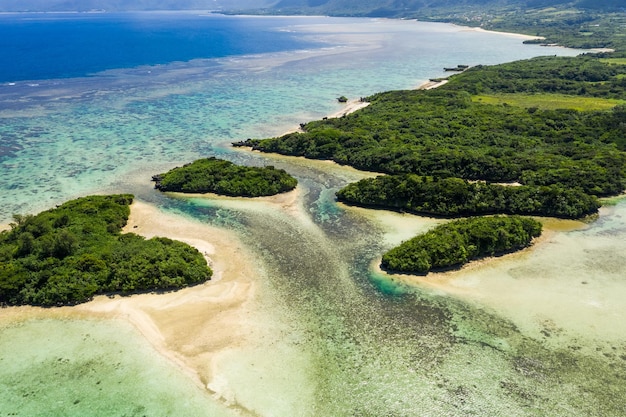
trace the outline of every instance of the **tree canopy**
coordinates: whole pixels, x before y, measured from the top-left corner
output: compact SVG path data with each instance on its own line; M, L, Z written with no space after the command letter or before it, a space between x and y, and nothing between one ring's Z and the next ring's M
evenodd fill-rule
M281 169L276 169L272 166L260 167L253 167L239 166L231 162L212 157L197 160L192 163L172 169L166 173L153 176L156 183L155 187L162 191L173 191L187 193L213 193L230 196L241 196L248 197L269 196L292 190L297 186L297 180Z
M338 199L351 204L451 217L493 214L536 215L578 219L598 211L600 197L620 194L626 187L626 77L626 61L602 56L580 56L571 58L544 57L493 66L478 66L451 77L447 84L432 90L410 90L383 92L369 97L370 106L346 116L315 121L303 125L303 132L291 133L278 138L252 139L236 144L257 150L318 159L329 159L361 169L388 174L350 184L337 192ZM424 273L431 269L459 265L477 257L502 253L525 247L542 229L533 219L487 217L454 223L394 249L383 257L383 267L396 271ZM571 108L584 97L584 111ZM520 183L515 187L497 183ZM485 247L483 237L491 243Z
M337 192L337 199L350 204L394 209L421 214L444 216L470 216L490 214L514 214L533 215L564 218L580 218L597 212L600 205L597 199L577 189L566 188L560 185L540 186L510 186L480 182L471 182L457 178L442 178L424 177L413 174L379 176L375 178L369 178L350 184Z
M121 234L121 230L127 221L133 196L128 194L103 196L90 196L70 201L54 209L34 215L15 215L11 230L0 232L0 304L17 305L25 304L51 306L74 304L87 301L96 294L111 293L129 294L140 291L171 290L203 282L211 278L212 272L203 256L194 248L184 243L165 238L153 238L148 240L135 234Z
M247 141L241 144L263 151L331 160L366 170L391 174L398 177L365 181L341 191L338 198L356 204L373 205L448 216L487 213L515 213L548 215L559 217L579 217L595 212L598 204L592 196L609 196L621 193L626 186L626 105L614 105L626 95L626 66L620 61L585 56L572 58L545 57L494 66L480 66L451 77L449 83L434 90L410 90L385 92L369 97L370 106L344 117L315 121L305 124L303 133L293 133L277 138ZM580 111L558 106L574 103L577 96L601 102L612 100L610 106L597 106L600 110ZM440 204L443 195L456 192L465 187L466 197L473 201ZM499 182L519 182L525 186L517 189L503 189L491 184L471 185L466 181ZM421 201L407 191L407 184L417 193L438 193ZM497 104L482 103L481 98L497 94ZM429 177L448 180L424 180L417 190L417 177ZM552 94L559 94L551 108L544 106ZM523 93L523 99L514 99Z
M534 237L538 237L541 233L542 226L539 222L530 218L515 216L505 217L497 216L462 219L438 226L429 232L413 238L392 249L383 255L381 267L393 272L416 273L425 274L432 270L441 270L460 266L470 261L481 257L498 255L528 247Z

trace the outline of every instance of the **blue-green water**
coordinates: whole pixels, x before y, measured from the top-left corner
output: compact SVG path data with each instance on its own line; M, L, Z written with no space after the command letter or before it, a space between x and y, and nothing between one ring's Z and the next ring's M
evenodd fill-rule
M328 165L230 150L229 141L276 135L305 121L342 109L335 99L340 95L356 98L384 90L411 87L443 74L443 66L489 64L545 54L576 54L573 50L522 45L519 38L471 31L448 25L403 21L315 18L272 18L271 25L257 23L264 18L240 17L230 22L273 30L300 40L302 48L180 61L126 68L113 68L87 77L31 80L0 85L0 129L1 145L0 222L9 222L12 213L38 212L73 197L96 192L130 192L161 209L233 231L259 259L260 290L256 302L265 321L258 325L274 336L260 339L254 347L222 360L222 378L232 394L227 402L200 389L172 363L158 355L130 329L115 321L33 320L0 329L0 380L8 388L0 390L0 415L152 415L363 416L624 416L626 338L608 332L624 312L618 299L626 292L622 274L626 205L620 203L586 231L559 234L530 255L467 274L460 282L478 289L473 297L453 296L444 292L408 285L371 272L370 265L395 240L385 224L335 204L332 192L359 175ZM150 175L210 154L249 164L273 163L299 178L303 218L250 203L229 204L220 200L168 198L151 189ZM540 297L546 287L552 296L540 306L526 303L517 308L515 294L489 284L495 276L529 297ZM401 228L417 220L400 217Z
M489 64L548 53L573 54L571 50L522 45L519 39L499 35L464 31L454 26L400 21L333 19L282 18L264 26L300 38L302 44L324 43L325 47L287 52L225 57L110 70L83 78L41 79L0 85L0 167L4 175L0 187L0 222L10 219L12 214L39 211L72 197L96 191L123 188L129 174L149 177L165 167L186 162L200 156L229 153L222 145L231 141L278 134L298 124L340 109L334 98L343 95L356 98L384 90L413 87L430 78L443 75L442 67L457 64ZM239 27L257 18L239 18Z
M131 326L120 323L105 323L93 320L38 320L17 324L3 329L0 341L0 362L2 366L0 385L0 415L5 416L146 416L202 416L232 416L225 407L207 401L206 393L189 378L159 356L145 340L135 333Z

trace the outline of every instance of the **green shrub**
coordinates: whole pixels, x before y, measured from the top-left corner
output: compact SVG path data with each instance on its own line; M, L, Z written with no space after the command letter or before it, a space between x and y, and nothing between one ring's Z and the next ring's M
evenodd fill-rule
M163 174L156 175L152 178L156 181L155 187L162 191L171 191L189 193L206 193L210 192L223 195L253 197L274 195L294 189L297 185L297 180L281 169L276 169L271 165L263 168L238 166L229 161L212 158L207 158L195 161L182 167L177 167Z

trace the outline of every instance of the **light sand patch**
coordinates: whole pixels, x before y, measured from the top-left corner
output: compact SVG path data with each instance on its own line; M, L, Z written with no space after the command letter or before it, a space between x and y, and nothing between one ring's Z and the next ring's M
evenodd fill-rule
M273 153L265 153L258 151L252 151L261 155L265 159L276 161L285 162L291 165L320 171L341 178L345 178L351 181L357 181L364 178L370 178L385 174L374 172L362 171L347 165L342 165L334 161L330 160L308 159L302 156L292 156ZM251 147L234 147L233 150L244 152L250 152Z
M457 297L495 311L511 320L526 334L553 344L592 341L588 346L593 346L597 342L623 342L626 334L626 324L616 319L626 314L626 308L621 300L626 296L618 255L623 249L623 243L616 243L615 238L610 236L589 236L581 232L591 227L584 222L552 219L543 219L544 231L541 237L535 240L532 246L521 251L499 257L489 258L471 262L459 270L437 273L430 273L424 276L387 274L379 269L380 257L371 267L381 275L398 282L429 289L438 294Z
M460 30L464 32L473 32L492 33L525 40L540 39L546 39L541 36L537 36L522 34L507 32L487 30L477 27L469 27L459 26Z
M98 296L92 301L78 306L47 309L28 307L4 308L0 317L1 324L37 318L66 319L92 317L124 320L132 323L145 338L163 355L168 358L204 388L214 380L230 381L230 377L218 375L215 367L221 364L215 358L244 349L253 349L268 331L267 317L256 309L255 297L258 289L259 268L254 258L232 233L194 221L164 213L145 203L136 200L131 207L131 215L124 231L136 233L146 237L163 236L187 242L202 252L209 260L214 272L214 279L201 285L163 294L141 294L128 297L116 297ZM224 386L228 390L233 390L231 386ZM224 393L216 392L218 398Z
M342 109L328 116L328 118L339 118L345 116L366 107L371 103L359 100L350 100L346 102Z
M257 197L253 198L243 197L233 197L220 195L213 193L190 193L168 192L167 194L175 198L188 199L198 198L211 200L217 203L221 206L246 210L252 210L257 211L263 207L267 210L278 210L305 221L307 217L302 206L302 189L298 187L292 191L271 196ZM177 240L185 241L191 245L188 236Z
M290 415L297 416L313 402L315 385L310 367L312 362L308 350L296 343L275 343L293 338L292 324L282 318L280 308L265 285L263 264L248 250L234 233L176 215L166 213L151 205L135 200L131 207L131 215L123 231L136 233L146 237L162 236L186 242L194 246L205 255L214 272L213 278L204 284L173 292L158 294L141 294L128 297L96 297L93 301L73 307L46 309L23 307L4 309L0 317L0 323L37 318L75 319L86 318L119 319L131 323L150 343L156 350L220 402L244 415ZM298 192L263 199L255 203L253 208L295 215L301 203ZM249 209L251 199L232 199L231 203Z
M416 87L415 89L418 90L429 90L437 88L442 86L448 83L448 79L442 79L440 80L431 80L424 82Z
M404 213L385 210L378 210L339 203L340 207L370 220L382 230L385 231L385 244L390 248L410 239L419 234L424 233L438 225L450 221L448 220L425 217Z

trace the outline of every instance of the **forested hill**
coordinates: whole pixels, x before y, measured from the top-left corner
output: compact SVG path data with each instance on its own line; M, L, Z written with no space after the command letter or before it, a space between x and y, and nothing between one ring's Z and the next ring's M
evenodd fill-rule
M532 0L408 0L402 1L396 0L279 0L272 8L288 12L310 13L312 11L333 15L367 16L388 17L402 17L428 9L460 9L470 7L503 7L518 6L527 7L529 3L537 3ZM558 4L571 3L560 0L545 1L544 3Z
M456 10L460 12L465 11L469 13L478 9L506 9L510 10L515 8L530 9L551 8L555 7L562 9L570 8L617 11L626 8L622 0L487 0L370 0L280 0L271 7L284 12L296 12L309 14L314 11L334 15L404 17L417 13L422 13L427 10Z
M209 10L232 14L313 15L403 18L452 23L470 26L476 26L486 29L522 33L545 37L540 42L561 44L565 46L583 48L609 48L626 51L626 5L623 0L134 0L130 1L116 0L2 0L0 4L0 12L31 11L84 11L95 10L118 11L143 10Z

